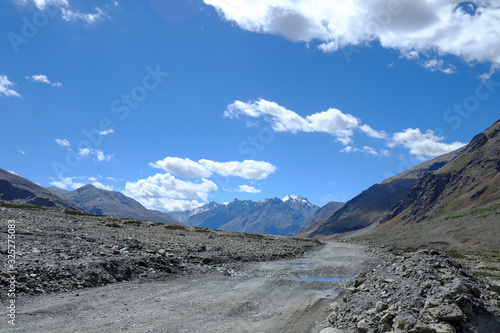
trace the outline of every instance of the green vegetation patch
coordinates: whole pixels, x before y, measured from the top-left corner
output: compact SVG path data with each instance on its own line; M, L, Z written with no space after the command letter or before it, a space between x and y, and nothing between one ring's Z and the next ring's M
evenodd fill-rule
M206 233L212 233L212 230L208 229L209 228L196 227L194 228L195 232Z
M463 212L446 217L444 220L448 220L453 219L474 215L487 214L495 212L495 215L497 212L495 211L500 210L500 202L495 204L484 207L480 207L472 209L468 211Z
M454 251L448 251L446 252L449 257L457 259L462 259L466 258L466 256L458 252Z
M186 230L188 229L184 226L180 225L165 225L164 228L168 230Z
M84 216L88 216L101 217L105 215L93 214L82 212L81 212L70 210L64 210L64 213L70 215Z
M500 275L492 274L488 272L484 272L476 271L475 274L485 277L494 278L500 278Z
M47 210L48 208L40 206L25 204L15 204L11 203L1 202L0 205L0 207L11 208L23 209L38 210Z

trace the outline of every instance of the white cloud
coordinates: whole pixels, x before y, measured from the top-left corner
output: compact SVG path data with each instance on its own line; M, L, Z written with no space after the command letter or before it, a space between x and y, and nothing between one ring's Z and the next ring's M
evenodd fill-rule
M34 4L38 9L43 11L48 7L58 7L61 11L61 16L64 20L69 21L83 21L89 24L94 23L104 18L110 18L100 7L95 7L95 13L83 13L72 9L68 0L15 0L15 4L22 5Z
M431 71L438 71L442 72L446 74L453 74L457 73L457 72L456 68L452 65L449 64L445 66L444 62L443 60L435 59L430 59L423 63L423 67Z
M24 152L26 151L21 150L18 150L19 153L23 155L27 154Z
M364 124L360 126L359 125L359 129L370 137L378 139L386 139L388 138L388 134L384 131L377 131L371 128L369 125Z
M29 80L34 82L38 82L50 85L56 87L61 87L62 85L62 83L58 82L54 83L50 81L46 75L32 75L31 77L27 76L25 78Z
M246 160L241 162L237 161L225 162L218 162L205 159L202 159L197 162L191 160L187 158L184 159L175 157L166 157L165 159L149 164L152 167L160 169L179 177L192 178L203 178L212 176L213 172L225 176L233 176L248 179L264 179L276 171L276 167L268 162L250 160Z
M201 164L191 160L187 158L183 159L175 157L166 157L165 159L149 164L152 167L160 169L173 174L176 176L188 178L198 178L209 177L213 174Z
M232 104L228 105L227 109L224 113L224 116L230 118L237 118L241 115L252 117L258 117L263 116L271 125L276 132L288 132L292 133L305 132L321 132L330 134L336 137L336 139L346 145L351 142L351 137L354 135L353 130L359 126L360 122L357 118L349 114L345 114L338 110L332 108L326 111L313 114L304 118L296 113L285 108L274 102L259 99L258 101L246 103L240 101L236 101Z
M99 132L99 135L104 136L111 134L115 133L114 132L114 130L113 129L109 129L107 130L103 130Z
M141 204L147 208L167 212L182 211L191 210L203 206L205 203L194 200L180 200L165 198L136 198Z
M19 175L17 173L13 171L7 170L9 173L16 175Z
M61 8L62 14L62 18L67 21L76 21L80 20L90 24L94 23L106 17L109 18L104 12L104 11L97 7L95 9L96 12L94 14L88 13L85 14L80 12L69 10L71 9L65 8Z
M164 174L159 174L134 182L127 182L125 188L125 194L130 196L138 200L149 199L159 199L163 198L174 199L200 199L206 201L210 192L217 190L217 185L213 182L204 178L197 182L179 180L169 173Z
M379 156L383 156L385 157L390 156L390 152L386 150L382 150L379 152L375 149L371 147L367 146L365 146L361 149L350 146L347 146L340 151L343 153L348 153L361 152L367 155Z
M293 41L311 42L315 40L319 41L318 48L326 52L331 52L350 46L361 45L378 40L383 47L397 49L406 57L418 58L420 54L427 56L430 52L439 55L453 55L468 61L490 62L494 65L500 65L500 5L497 1L483 0L475 2L475 10L471 11L454 0L424 1L406 0L297 0L293 1L285 0L240 0L236 1L218 0L204 0L204 2L215 7L221 16L227 20L235 23L244 30L260 33L278 34Z
M261 192L260 190L255 188L251 186L245 185L239 185L239 187L237 191L240 192L251 193L256 194Z
M95 181L94 180L91 184L97 188L109 191L114 191L113 186L105 185L99 182ZM89 179L90 181L90 178Z
M70 142L68 140L64 139L55 139L55 141L59 146L66 147L70 147Z
M409 128L403 131L393 134L391 141L387 145L392 148L400 145L410 150L410 154L423 158L430 157L435 157L450 152L459 148L463 147L466 143L456 142L449 144L441 142L444 138L434 135L433 131L428 129L426 133L422 133L418 128L415 129Z
M198 162L207 169L223 176L235 176L247 179L262 179L266 178L277 170L275 166L267 162L250 160L245 160L242 162L235 161L227 162L216 162L208 160L203 159Z
M14 83L10 81L6 75L0 75L0 97L3 95L7 97L21 97L21 95L17 92L9 88L14 85Z
M319 132L331 134L345 146L340 152L346 153L361 152L369 155L389 157L391 153L385 149L377 150L366 145L361 149L352 146L353 138L356 130L365 133L368 137L384 141L389 148L394 148L398 146L402 146L410 150L410 154L425 158L441 155L459 148L465 144L458 142L449 144L441 142L444 138L435 136L430 129L424 134L418 129L409 129L391 135L384 131L378 131L366 124L362 124L361 120L349 114L345 114L336 109L330 109L325 112L315 113L304 118L292 111L288 110L274 102L270 102L260 99L259 101L246 103L239 101L229 105L224 113L224 117L237 118L241 115L251 117L264 117L276 132ZM200 159L199 163L211 171L221 173L216 168L207 166Z
M97 161L101 162L105 161L107 162L111 160L112 159L112 155L105 155L102 150L91 148L80 148L78 154L81 158L86 158L92 156L90 155L94 155L97 159Z
M106 179L114 182L118 182L116 181L118 180L112 177L106 177Z
M66 189L73 190L79 188L85 185L84 183L76 182L72 181L76 178L74 177L59 177L59 181L52 178L50 178L51 180L50 185L63 189L68 190Z

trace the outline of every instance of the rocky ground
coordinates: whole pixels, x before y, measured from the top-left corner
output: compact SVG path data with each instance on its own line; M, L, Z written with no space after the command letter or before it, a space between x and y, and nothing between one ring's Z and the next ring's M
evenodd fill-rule
M489 277L496 276L485 271L496 272L500 271L498 261L481 262L464 258L453 259L444 253L435 250L401 251L393 247L370 245L366 251L381 259L380 263L369 267L355 278L346 283L343 296L330 305L331 311L329 318L331 328L326 329L321 333L348 332L357 332L361 333L378 332L447 333L459 332L496 333L500 332L500 280Z
M0 236L3 235L0 241L0 298L5 298L12 277L15 278L18 294L42 294L87 288L136 279L155 279L168 276L200 274L218 270L231 274L241 263L273 260L301 256L305 251L318 245L314 242L288 238L224 232L205 229L107 217L68 214L58 210L22 209L0 207ZM9 231L16 236L11 245L15 245L15 264L9 268L7 255L13 248L8 246L8 220L14 221L15 228Z

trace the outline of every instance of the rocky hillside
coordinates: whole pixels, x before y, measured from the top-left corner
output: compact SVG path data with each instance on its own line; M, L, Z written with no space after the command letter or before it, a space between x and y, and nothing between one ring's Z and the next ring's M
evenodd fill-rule
M167 214L157 211L147 209L135 200L119 192L110 191L99 189L94 186L89 184L72 191L68 191L52 187L48 189L63 199L72 203L77 206L82 208L87 213L119 217L137 219L156 222L175 224L179 222Z
M438 170L422 177L396 206L392 208L390 213L384 218L383 222L392 222L392 224L405 224L434 218L454 212L466 210L500 200L500 119L491 127L475 137L457 158L451 161Z
M237 199L229 203L224 204L210 203L197 209L194 213L185 212L183 216L189 216L182 222L188 225L230 231L235 231L260 234L287 235L292 235L302 228L314 215L319 208L310 203L307 199L295 196L288 196L282 199L278 198L268 199L256 202L248 200L242 201ZM182 217L182 215L176 215L175 216Z
M361 193L349 201L341 208L325 219L317 223L302 233L302 235L306 235L311 237L319 235L327 235L346 232L361 229L374 223L382 218L391 211L392 207L405 197L406 193L414 186L418 179L430 172L439 169L448 162L454 159L462 150L458 150L421 164L411 169L385 180L381 184L376 184Z
M73 204L62 199L44 188L10 172L0 169L0 201L14 202L17 204L26 204L39 206L73 210L80 211L81 209Z

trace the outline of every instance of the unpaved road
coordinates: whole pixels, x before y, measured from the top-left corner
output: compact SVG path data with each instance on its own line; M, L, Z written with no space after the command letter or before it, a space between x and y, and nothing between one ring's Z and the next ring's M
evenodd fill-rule
M300 259L247 264L230 276L221 273L195 277L179 277L161 281L135 281L115 284L91 289L18 299L16 327L7 324L6 316L2 316L0 327L2 332L153 332L205 332L281 332L294 333L319 332L326 324L328 306L339 293L339 282L311 282L291 280L291 278L318 276L352 277L358 273L366 262L371 260L360 246L346 243L329 242L328 244Z

